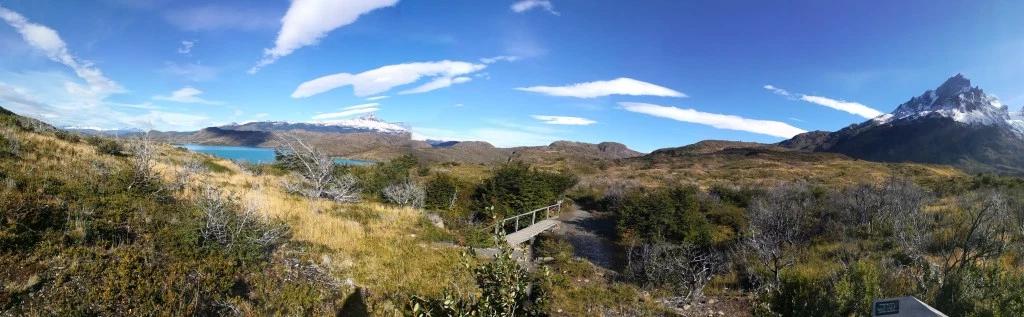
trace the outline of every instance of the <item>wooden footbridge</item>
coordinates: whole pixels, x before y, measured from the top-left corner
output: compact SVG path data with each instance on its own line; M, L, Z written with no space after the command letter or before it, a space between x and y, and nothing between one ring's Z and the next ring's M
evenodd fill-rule
M515 246L530 240L545 231L555 227L559 224L557 218L561 210L562 200L552 205L540 208L501 220L494 225L494 234L503 236L504 240L510 245Z

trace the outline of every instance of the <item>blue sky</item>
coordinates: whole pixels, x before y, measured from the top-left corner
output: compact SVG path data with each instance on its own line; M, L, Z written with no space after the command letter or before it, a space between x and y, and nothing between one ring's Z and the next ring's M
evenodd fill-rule
M565 0L485 1L364 0L222 1L122 0L78 1L0 0L0 75L0 106L62 126L188 130L234 122L273 120L304 122L344 119L374 113L383 120L408 124L417 138L484 140L500 146L536 145L562 139L592 142L617 141L643 151L713 139L776 142L801 131L835 130L887 111L960 72L1016 110L1024 104L1024 3L1013 1L602 1Z

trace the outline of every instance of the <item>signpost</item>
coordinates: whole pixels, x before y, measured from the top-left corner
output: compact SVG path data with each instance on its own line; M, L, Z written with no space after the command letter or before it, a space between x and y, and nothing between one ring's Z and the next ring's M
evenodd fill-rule
M883 299L876 299L872 305L872 316L877 317L947 317L946 315L915 298L911 296L904 297Z

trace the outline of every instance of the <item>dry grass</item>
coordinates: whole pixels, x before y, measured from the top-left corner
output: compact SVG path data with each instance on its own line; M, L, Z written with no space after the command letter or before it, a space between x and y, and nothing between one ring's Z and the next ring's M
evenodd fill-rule
M880 163L853 159L839 155L823 153L766 152L753 155L727 154L718 153L688 156L663 158L655 160L629 160L610 166L606 170L581 176L581 185L599 188L615 182L633 184L646 187L657 187L669 184L693 184L705 188L718 184L725 184L745 186L770 186L783 182L806 181L836 188L864 182L880 182L895 174L911 178L921 184L936 184L953 178L966 177L964 173L952 167L935 165L902 163Z
M376 294L401 294L439 295L447 287L463 289L472 287L471 272L463 266L460 250L434 246L420 237L422 214L420 210L393 207L375 203L340 204L324 200L313 200L285 193L281 185L286 176L261 175L257 176L246 174L233 162L163 146L156 168L167 181L172 181L179 171L182 162L196 159L209 160L228 168L228 172L210 172L191 178L192 185L209 185L236 196L241 202L263 212L266 218L283 220L292 230L292 240L307 242L324 247L321 256L325 265L331 267L343 280L348 279ZM182 195L190 196L195 194L186 190Z

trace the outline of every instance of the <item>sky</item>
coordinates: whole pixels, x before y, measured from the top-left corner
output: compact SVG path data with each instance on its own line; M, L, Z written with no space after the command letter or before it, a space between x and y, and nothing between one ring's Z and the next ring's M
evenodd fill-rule
M960 72L1016 110L1024 103L1024 1L698 1L664 0L626 1L592 0L299 0L258 1L104 0L88 1L0 0L0 106L64 127L187 131L237 122L264 121L323 122L369 115L410 126L414 139L481 140L500 146L542 145L557 140L620 142L641 151L684 145L707 139L777 142L806 131L834 130L878 116Z

